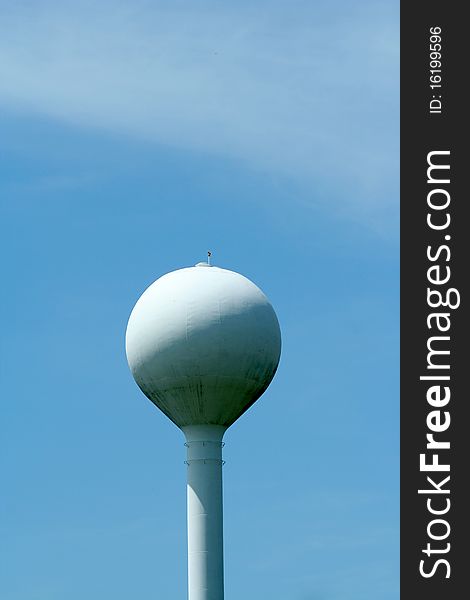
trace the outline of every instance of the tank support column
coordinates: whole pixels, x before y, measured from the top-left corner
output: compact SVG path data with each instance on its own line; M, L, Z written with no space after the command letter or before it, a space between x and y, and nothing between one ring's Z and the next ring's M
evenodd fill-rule
M222 489L222 440L226 427L214 425L192 425L181 427L186 437L187 455L187 507L188 529L188 578L189 600L224 600L223 562L223 512Z

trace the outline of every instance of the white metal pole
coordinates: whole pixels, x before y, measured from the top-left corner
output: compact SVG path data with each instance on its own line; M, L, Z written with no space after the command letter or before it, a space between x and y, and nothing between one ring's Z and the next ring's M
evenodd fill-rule
M181 428L186 436L187 456L187 504L188 526L188 600L224 600L223 562L223 512L222 489L222 438L225 432L225 427L214 425L192 425Z

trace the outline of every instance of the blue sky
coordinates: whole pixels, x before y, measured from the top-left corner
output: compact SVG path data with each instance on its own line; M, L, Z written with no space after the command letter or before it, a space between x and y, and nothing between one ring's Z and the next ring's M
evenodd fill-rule
M210 248L214 264L244 273L266 291L278 314L284 336L280 371L265 396L226 433L224 478L226 599L391 600L398 596L398 2L143 2L80 2L0 2L0 195L2 210L3 298L1 467L4 485L0 513L1 560L0 595L6 600L53 600L155 598L175 600L186 595L185 457L182 434L141 394L129 375L124 352L124 332L130 311L141 292L162 273L201 261Z

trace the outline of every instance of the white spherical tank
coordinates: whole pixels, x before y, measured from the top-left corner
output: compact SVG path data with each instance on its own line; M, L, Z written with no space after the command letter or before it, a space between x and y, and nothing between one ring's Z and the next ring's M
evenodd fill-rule
M157 280L145 291L136 304L130 316L126 334L126 354L133 377L145 395L177 425L182 428L192 425L215 425L228 427L261 396L272 380L279 362L281 346L280 328L276 315L268 299L256 285L239 273L202 263L193 267L185 268L166 274Z

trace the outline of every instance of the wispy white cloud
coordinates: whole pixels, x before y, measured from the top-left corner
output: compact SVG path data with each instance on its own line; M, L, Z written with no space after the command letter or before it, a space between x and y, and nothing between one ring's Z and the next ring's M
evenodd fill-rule
M312 199L325 200L329 193L321 182L335 181L346 211L352 206L373 218L397 202L390 190L397 175L398 61L397 7L391 2L269 2L239 3L122 1L98 2L78 1L0 4L0 103L5 109L43 115L75 124L126 134L174 147L213 153L246 162L250 167L291 177L312 188Z

